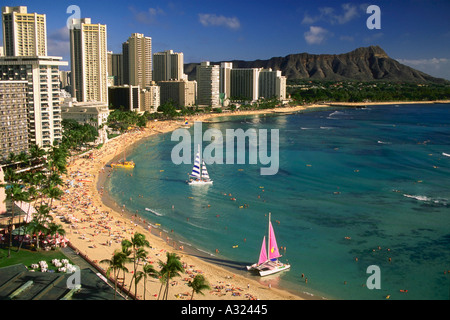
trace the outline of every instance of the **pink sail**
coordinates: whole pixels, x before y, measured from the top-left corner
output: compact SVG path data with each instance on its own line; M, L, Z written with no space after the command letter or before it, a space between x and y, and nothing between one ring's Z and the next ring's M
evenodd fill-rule
M269 222L269 259L275 259L281 256L279 253L279 252L276 240L275 235L271 222Z
M259 265L267 261L268 260L267 258L266 249L265 236L264 236L262 245L259 259L258 264Z

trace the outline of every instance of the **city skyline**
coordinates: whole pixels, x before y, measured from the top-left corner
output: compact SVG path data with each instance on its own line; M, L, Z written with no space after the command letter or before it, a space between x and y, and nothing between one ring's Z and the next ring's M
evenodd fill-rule
M379 1L375 3L343 1L268 1L226 2L201 0L193 2L171 1L157 1L147 2L139 0L113 3L104 1L53 2L45 0L39 2L27 1L5 1L2 6L27 6L29 11L47 15L48 55L62 56L65 61L70 61L69 36L66 21L76 12L66 11L71 4L79 7L81 18L91 17L96 23L106 24L108 28L108 50L119 54L122 50L122 44L134 33L140 33L152 38L152 53L171 49L177 52L183 52L185 63L193 62L266 59L304 52L315 54L336 54L348 52L360 47L378 45L384 49L389 56L403 63L433 76L450 79L450 30L447 15L450 9L450 2L442 0L430 2L421 0L395 1ZM365 12L370 4L378 5L381 11L381 29L368 29L365 22L371 15Z

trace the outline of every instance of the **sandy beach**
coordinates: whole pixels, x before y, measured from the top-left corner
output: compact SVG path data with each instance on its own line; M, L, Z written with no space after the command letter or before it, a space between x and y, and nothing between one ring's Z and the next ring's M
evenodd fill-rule
M122 239L130 239L136 231L145 235L151 246L147 249L149 262L158 270L158 260L165 262L167 252L175 252L180 256L186 271L179 277L173 279L169 293L169 300L191 299L191 288L186 285L197 274L203 274L210 285L212 290L203 291L205 295L195 294L194 300L293 300L316 299L321 297L300 296L278 288L273 280L262 278L258 281L251 279L215 264L206 261L187 252L168 235L153 227L146 221L114 203L104 191L102 186L107 176L113 169L107 166L114 158L120 157L123 151L143 139L155 135L172 131L184 125L183 120L149 122L147 128L128 132L111 140L100 148L91 151L92 157L77 157L72 159L68 167L68 172L64 179L66 186L64 195L54 208L55 215L63 218L65 230L72 246L102 268L106 269L106 265L98 263L104 259L110 259L116 249L120 249ZM328 108L334 106L364 106L370 103L344 104L326 104L280 108L268 110L242 111L220 114L204 114L187 118L190 124L196 121L208 121L211 117L254 114L293 113L312 108ZM151 279L147 281L145 297L148 300L157 300L160 288L159 279ZM132 264L128 266L130 273L125 274L124 284L127 288L131 279ZM138 298L143 300L144 292L143 281L138 286ZM391 104L399 104L402 102L392 102ZM299 282L303 280L299 274ZM382 105L389 103L376 103Z

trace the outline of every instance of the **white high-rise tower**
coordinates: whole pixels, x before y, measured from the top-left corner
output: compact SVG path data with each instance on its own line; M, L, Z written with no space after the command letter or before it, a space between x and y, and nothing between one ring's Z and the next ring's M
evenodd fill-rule
M107 29L106 25L98 24L92 24L90 18L85 18L81 19L73 19L70 31L71 77L72 75L72 96L76 98L78 102L90 102L95 101L108 103L108 75L107 52Z

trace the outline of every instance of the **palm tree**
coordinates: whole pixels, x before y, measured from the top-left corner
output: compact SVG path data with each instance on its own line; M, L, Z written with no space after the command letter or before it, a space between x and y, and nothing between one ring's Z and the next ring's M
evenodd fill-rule
M137 269L139 260L145 260L147 253L142 247L150 247L149 241L145 239L145 235L140 233L136 233L131 237L131 241L126 240L122 241L122 245L127 247L131 249L131 254L134 254L130 259L133 263L133 268L134 270L129 287L130 292L133 281L136 276ZM137 291L137 283L135 283L135 294Z
M137 272L137 268L139 264L139 261L145 261L147 257L147 251L144 251L146 250L142 248L138 248L138 249L135 253L134 260L133 258L134 266L134 276L136 279ZM137 285L138 283L135 278L135 294L137 297ZM137 264L136 262L137 260Z
M25 217L28 216L29 212L31 206L30 203L32 200L32 196L34 191L34 187L29 187L27 191L22 191L16 199L18 201L24 202L28 203L28 208L26 214L23 219L23 221L25 221ZM25 231L24 233L25 228L23 227L22 226L22 222L19 215L19 225L18 223L19 228L22 227L18 232L19 239L21 235L22 236L20 242L20 243L17 249L17 252L19 252L24 240L25 236Z
M37 172L33 174L31 184L35 186L36 188L36 193L34 205L36 207L38 201L40 198L40 202L42 206L43 194L44 188L42 187L44 183L45 180L46 182L46 176L41 172Z
M7 197L6 199L10 200L11 204L11 217L9 229L9 237L8 256L6 257L10 257L11 248L12 244L12 235L14 220L14 215L15 211L14 209L16 200L23 198L22 193L22 189L20 185L16 183L11 183L13 184L10 184L8 189L5 189Z
M153 265L146 263L145 263L142 271L138 271L137 275L136 273L136 278L135 283L137 284L143 277L144 281L144 289L143 300L145 300L146 296L146 288L147 278L149 277L154 278L158 278L159 274L159 272L154 269ZM137 292L136 295L137 297Z
M50 223L48 227L48 231L50 235L54 237L55 244L56 246L56 236L57 234L63 236L66 234L65 229L64 231L62 224Z
M21 177L15 170L10 167L7 167L4 172L4 180L9 182L11 183L18 182L21 178Z
M28 161L29 161L29 157L23 150L17 157L17 161L21 162L19 163L24 163Z
M14 152L10 152L7 159L7 162L12 164L12 163L16 162L17 157L16 156Z
M42 157L46 154L46 151L35 144L32 144L30 148L29 147L30 158L29 156L30 162L33 161L40 162ZM31 163L30 164L31 166Z
M167 301L168 296L169 284L170 279L171 279L175 277L180 276L179 272L183 272L184 270L179 256L176 255L176 253L171 253L167 252L166 255L167 259L166 264L159 260L159 264L161 268L160 273L163 280L165 280L165 288L163 296Z
M203 275L197 274L192 281L190 281L187 285L193 289L192 293L191 300L193 299L194 293L199 293L203 295L204 295L203 290L210 289L210 287L205 278Z
M63 174L67 172L67 161L68 153L66 149L62 147L59 147L53 146L48 153L47 165L50 172L53 173Z
M47 196L51 199L50 201L50 206L49 204L50 211L52 208L52 204L54 199L55 199L59 200L61 196L64 192L60 189L57 187L49 187L46 192Z
M44 205L40 205L35 216L34 216L32 221L30 222L28 230L33 234L36 236L36 246L38 250L39 248L39 239L41 234L45 234L49 231L45 225L46 222L53 219L50 214L49 215L50 210L49 206L46 204L42 204Z
M115 285L115 288L114 299L116 299L117 285L117 279L120 271L128 272L128 270L125 266L126 259L126 255L121 251L120 250L116 250L110 260L106 259L100 261L100 263L107 264L108 266L106 273L107 277L110 277L111 272L113 272L113 277Z
M62 181L61 175L56 172L54 172L48 176L47 182L49 186L54 186L52 187L58 186L63 184L63 179Z

